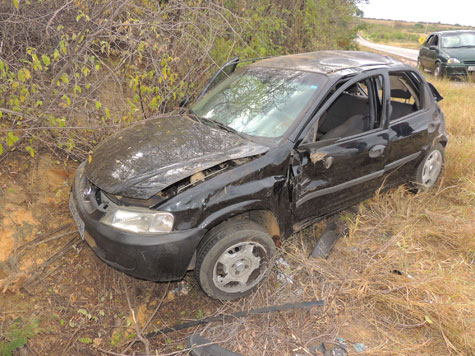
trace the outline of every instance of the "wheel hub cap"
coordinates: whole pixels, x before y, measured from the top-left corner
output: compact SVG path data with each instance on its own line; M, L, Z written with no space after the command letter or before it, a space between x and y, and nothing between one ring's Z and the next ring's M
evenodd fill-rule
M222 291L229 293L244 292L252 288L260 282L263 278L267 269L266 249L258 242L241 242L231 246L222 253L218 258L213 269L213 281L216 287Z
M428 188L434 185L440 173L442 166L442 156L439 150L433 150L427 158L424 164L422 172L422 184Z

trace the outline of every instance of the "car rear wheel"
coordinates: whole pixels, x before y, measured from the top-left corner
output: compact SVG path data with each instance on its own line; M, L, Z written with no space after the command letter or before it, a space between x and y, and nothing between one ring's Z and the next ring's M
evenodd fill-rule
M442 171L444 163L444 148L439 142L429 151L423 160L419 165L416 171L415 183L417 189L422 191L426 191L430 189L434 186L438 179Z
M210 231L198 248L195 275L201 287L207 295L215 299L228 300L239 298L250 294L266 276L272 259L275 253L275 246L273 240L265 230L255 222L247 220L237 220L223 223Z

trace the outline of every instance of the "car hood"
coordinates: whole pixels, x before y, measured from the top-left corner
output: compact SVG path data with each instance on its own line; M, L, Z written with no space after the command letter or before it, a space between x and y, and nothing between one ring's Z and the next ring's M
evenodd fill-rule
M269 148L245 139L238 135L197 122L185 116L176 115L158 118L143 122L121 131L111 136L96 147L89 159L85 169L85 174L90 181L102 190L109 193L139 199L148 199L170 185L205 169L210 168L226 161L262 154Z
M463 62L464 61L475 61L475 48L473 47L468 47L464 48L443 48L443 53L444 51L446 55L451 58L456 58Z

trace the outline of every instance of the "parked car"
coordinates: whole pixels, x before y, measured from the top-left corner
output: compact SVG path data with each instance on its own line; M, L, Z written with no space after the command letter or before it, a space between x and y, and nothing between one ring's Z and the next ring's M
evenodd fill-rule
M251 293L266 276L279 241L323 218L370 197L381 187L385 189L412 181L423 191L434 186L442 170L447 139L443 114L437 102L441 97L435 88L415 69L385 56L362 52L324 51L263 59L244 66L237 58L229 62L216 74L197 101L186 110L141 122L115 134L98 145L89 159L77 168L70 196L70 208L81 236L102 260L119 270L136 277L156 281L180 280L192 268L202 289L213 298L234 299Z
M471 75L475 75L475 31L463 30L465 31L442 31L434 33L428 36L426 40L420 49L418 59L418 64L420 68L430 70L436 77L467 78Z

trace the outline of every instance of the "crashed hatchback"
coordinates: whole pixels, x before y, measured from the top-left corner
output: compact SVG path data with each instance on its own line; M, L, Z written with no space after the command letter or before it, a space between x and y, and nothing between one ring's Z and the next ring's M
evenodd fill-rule
M179 280L192 268L201 287L211 297L221 299L237 298L252 292L267 274L278 241L307 226L373 195L375 191L411 182L419 189L427 190L435 184L442 170L447 139L443 114L437 102L442 98L435 88L415 69L387 57L363 52L324 51L263 59L250 64L234 59L219 70L194 104L178 113L144 121L113 135L96 147L91 157L77 168L70 198L70 208L81 235L100 258L108 264L132 276L155 281Z

